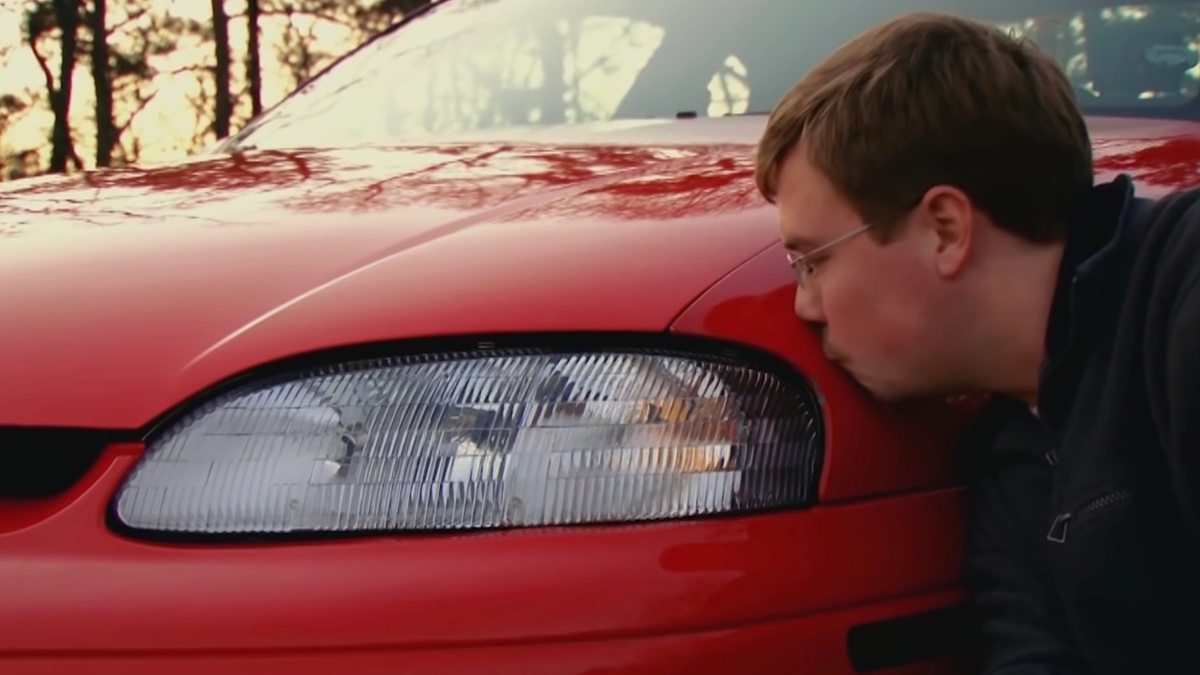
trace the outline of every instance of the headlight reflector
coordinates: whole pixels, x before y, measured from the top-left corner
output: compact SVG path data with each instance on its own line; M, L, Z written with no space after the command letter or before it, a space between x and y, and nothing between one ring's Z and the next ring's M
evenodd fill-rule
M650 351L560 354L519 351L382 359L328 367L236 390L205 404L150 441L145 455L116 496L116 518L129 528L202 534L383 531L507 527L649 520L807 505L814 496L822 449L819 412L810 391L768 372L728 360Z

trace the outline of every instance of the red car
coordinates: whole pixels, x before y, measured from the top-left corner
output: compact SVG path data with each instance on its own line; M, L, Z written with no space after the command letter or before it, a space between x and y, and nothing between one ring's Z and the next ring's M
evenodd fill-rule
M955 444L974 406L949 400L884 408L824 359L818 338L791 313L794 281L778 241L774 212L754 190L752 150L773 103L809 68L850 35L903 11L952 10L1012 26L1060 55L1090 117L1100 178L1127 171L1152 195L1200 180L1200 106L1197 102L1198 2L1107 6L1086 0L984 1L445 0L364 45L216 148L177 164L8 183L0 193L0 673L25 674L377 674L966 673L970 628L963 616L964 495L955 477Z

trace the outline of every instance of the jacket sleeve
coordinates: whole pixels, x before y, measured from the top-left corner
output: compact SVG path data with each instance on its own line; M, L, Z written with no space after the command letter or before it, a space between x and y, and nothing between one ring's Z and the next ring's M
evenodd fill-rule
M1149 255L1145 255L1134 275L1152 285L1145 293L1148 299L1144 338L1149 404L1159 436L1158 441L1165 450L1176 497L1184 524L1192 529L1196 541L1200 542L1200 264L1200 189L1180 192L1160 200L1151 211L1147 231Z
M1072 647L1069 630L1040 545L1048 513L1052 468L1045 455L1052 448L1036 419L1022 403L998 398L981 417L979 428L967 434L963 451L980 458L968 478L970 505L966 581L979 627L980 675L1072 675L1085 672Z
M1189 269L1173 304L1175 312L1167 328L1164 381L1166 402L1164 415L1160 412L1160 429L1165 429L1165 444L1175 489L1185 522L1190 525L1196 540L1200 543L1200 267L1193 258L1188 265ZM1190 250L1200 251L1200 241L1197 247Z

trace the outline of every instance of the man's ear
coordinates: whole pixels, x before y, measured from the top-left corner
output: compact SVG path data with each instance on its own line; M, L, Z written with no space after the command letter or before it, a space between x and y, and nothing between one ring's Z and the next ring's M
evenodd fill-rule
M921 203L921 209L924 213L933 247L931 253L938 272L948 278L956 277L964 270L972 252L977 221L971 200L962 190L951 186L939 185L928 190Z

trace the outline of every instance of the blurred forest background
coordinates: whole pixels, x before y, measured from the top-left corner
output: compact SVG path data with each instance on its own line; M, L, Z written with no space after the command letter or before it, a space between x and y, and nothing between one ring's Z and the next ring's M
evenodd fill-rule
M153 163L185 156L232 133L345 52L412 11L438 0L0 0L0 176L0 180L136 163Z

